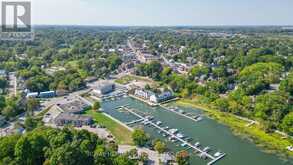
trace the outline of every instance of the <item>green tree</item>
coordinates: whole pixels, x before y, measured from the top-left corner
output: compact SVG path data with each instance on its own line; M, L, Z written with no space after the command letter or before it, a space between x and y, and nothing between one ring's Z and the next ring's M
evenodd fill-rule
M164 153L167 149L167 148L166 144L160 141L157 141L154 146L154 149L160 153Z
M145 130L139 129L135 129L133 133L132 134L132 138L135 144L141 147L141 146L145 146L149 140L150 139L148 135L143 131Z
M281 126L285 132L286 132L290 135L292 136L293 134L293 112L290 112L290 113L286 115L282 121L282 125Z

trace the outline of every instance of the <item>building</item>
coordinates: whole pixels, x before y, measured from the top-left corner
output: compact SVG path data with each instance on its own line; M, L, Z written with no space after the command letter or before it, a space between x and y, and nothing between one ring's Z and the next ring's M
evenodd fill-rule
M38 97L43 98L49 98L57 96L56 95L55 91L48 91L44 92L40 92Z
M57 106L63 111L61 112L68 113L77 114L81 114L85 109L89 107L89 105L80 100L73 100L75 101L71 101L71 102L59 105Z
M91 117L81 115L84 111L85 109L89 107L89 105L80 100L74 100L74 101L67 103L59 105L57 105L58 109L62 112L56 116L54 120L54 123L58 126L63 126L69 124L76 126L89 125L93 123L93 121Z
M0 68L0 77L5 77L6 75L6 71L5 70L1 70Z
M56 117L54 121L57 126L62 126L70 124L71 125L78 126L87 125L91 125L93 122L92 118L87 116L78 115L70 113L62 113Z
M104 95L114 91L115 89L115 85L116 84L112 83L106 81L104 82L97 83L99 84L97 85L96 89L93 90L93 92L99 95Z
M136 89L134 93L135 96L145 99L149 99L154 93L153 92L141 89Z
M26 98L34 98L38 97L38 92L29 92L31 93L27 93Z
M156 103L157 103L169 100L169 99L173 98L173 94L169 91L165 91L167 92L164 92L160 94L155 94L150 96L150 101Z
M4 117L0 115L0 126L4 125L6 122Z

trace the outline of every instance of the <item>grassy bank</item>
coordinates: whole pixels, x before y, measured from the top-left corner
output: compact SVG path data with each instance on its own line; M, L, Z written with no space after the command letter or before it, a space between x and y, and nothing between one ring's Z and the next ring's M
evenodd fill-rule
M232 129L233 133L244 138L247 138L251 140L259 146L266 152L272 153L276 153L284 157L289 157L293 158L293 152L288 151L286 148L288 146L293 145L293 140L291 139L286 139L282 138L279 134L273 133L270 134L263 131L259 125L253 125L249 127L247 127L248 122L245 121L238 118L234 115L229 113L222 112L206 105L204 105L200 104L193 100L187 99L182 99L178 101L177 100L177 104L183 106L190 106L204 111L212 118L228 126Z
M91 110L87 110L89 111L86 111L86 115L93 117L93 120L97 123L105 126L115 137L118 144L125 144L132 145L133 143L131 136L132 133L128 129L116 122L106 116L101 113L95 112Z

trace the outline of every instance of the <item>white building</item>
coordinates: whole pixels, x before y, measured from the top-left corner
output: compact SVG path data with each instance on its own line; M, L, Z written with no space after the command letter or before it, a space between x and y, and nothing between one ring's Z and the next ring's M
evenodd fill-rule
M144 99L149 99L151 96L152 95L154 94L152 92L140 89L136 89L134 93L134 95L135 95Z
M164 92L158 95L156 94L151 95L150 97L150 101L156 103L157 103L171 99L173 96L173 94L169 91L165 91L167 92Z
M115 90L115 85L114 83L106 82L101 82L97 85L96 89L93 90L93 92L99 95L103 95L111 92Z

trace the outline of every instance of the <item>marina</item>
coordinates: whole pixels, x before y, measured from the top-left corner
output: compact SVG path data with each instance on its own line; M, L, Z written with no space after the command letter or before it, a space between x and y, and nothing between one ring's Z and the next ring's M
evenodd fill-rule
M163 128L151 121L148 117L144 117L135 112L134 110L127 108L127 106L120 107L124 109L135 116L139 118L140 119L133 122L134 123L141 121L144 121L144 124L149 124L155 128L160 130L162 132L169 136L173 139L175 139L182 143L181 147L187 147L193 149L200 154L197 154L202 158L208 158L212 160L207 164L210 165L216 162L222 158L227 154L223 153L222 153L216 157L211 155L208 153L209 147L204 148L203 150L198 147L193 145L187 141L182 138L186 137L184 135L179 133L178 134L174 134L179 130L177 129L170 129L169 131Z
M159 106L153 107L143 102L130 97L121 97L123 98L112 101L102 102L102 106L104 112L125 124L132 123L126 127L137 128L137 127L142 128L150 135L152 139L159 139L166 143L167 147L174 154L185 149L190 155L190 164L203 165L236 165L258 164L275 165L292 165L292 163L285 160L281 160L276 156L262 152L256 145L244 139L242 139L234 135L229 128L205 116L201 110L189 107L182 107L172 103L164 104L165 107L176 109L180 114L179 110L185 115L192 117L198 116L202 118L201 122L197 122ZM189 146L188 144L200 149L202 152L207 146L206 152L215 159L212 159L199 151ZM122 108L125 106L144 118L147 117L149 121L143 119ZM184 141L178 140L180 134L186 137L179 138ZM157 125L162 129L157 129L153 124ZM218 157L223 154L226 154L222 158ZM251 159L246 159L248 157Z

